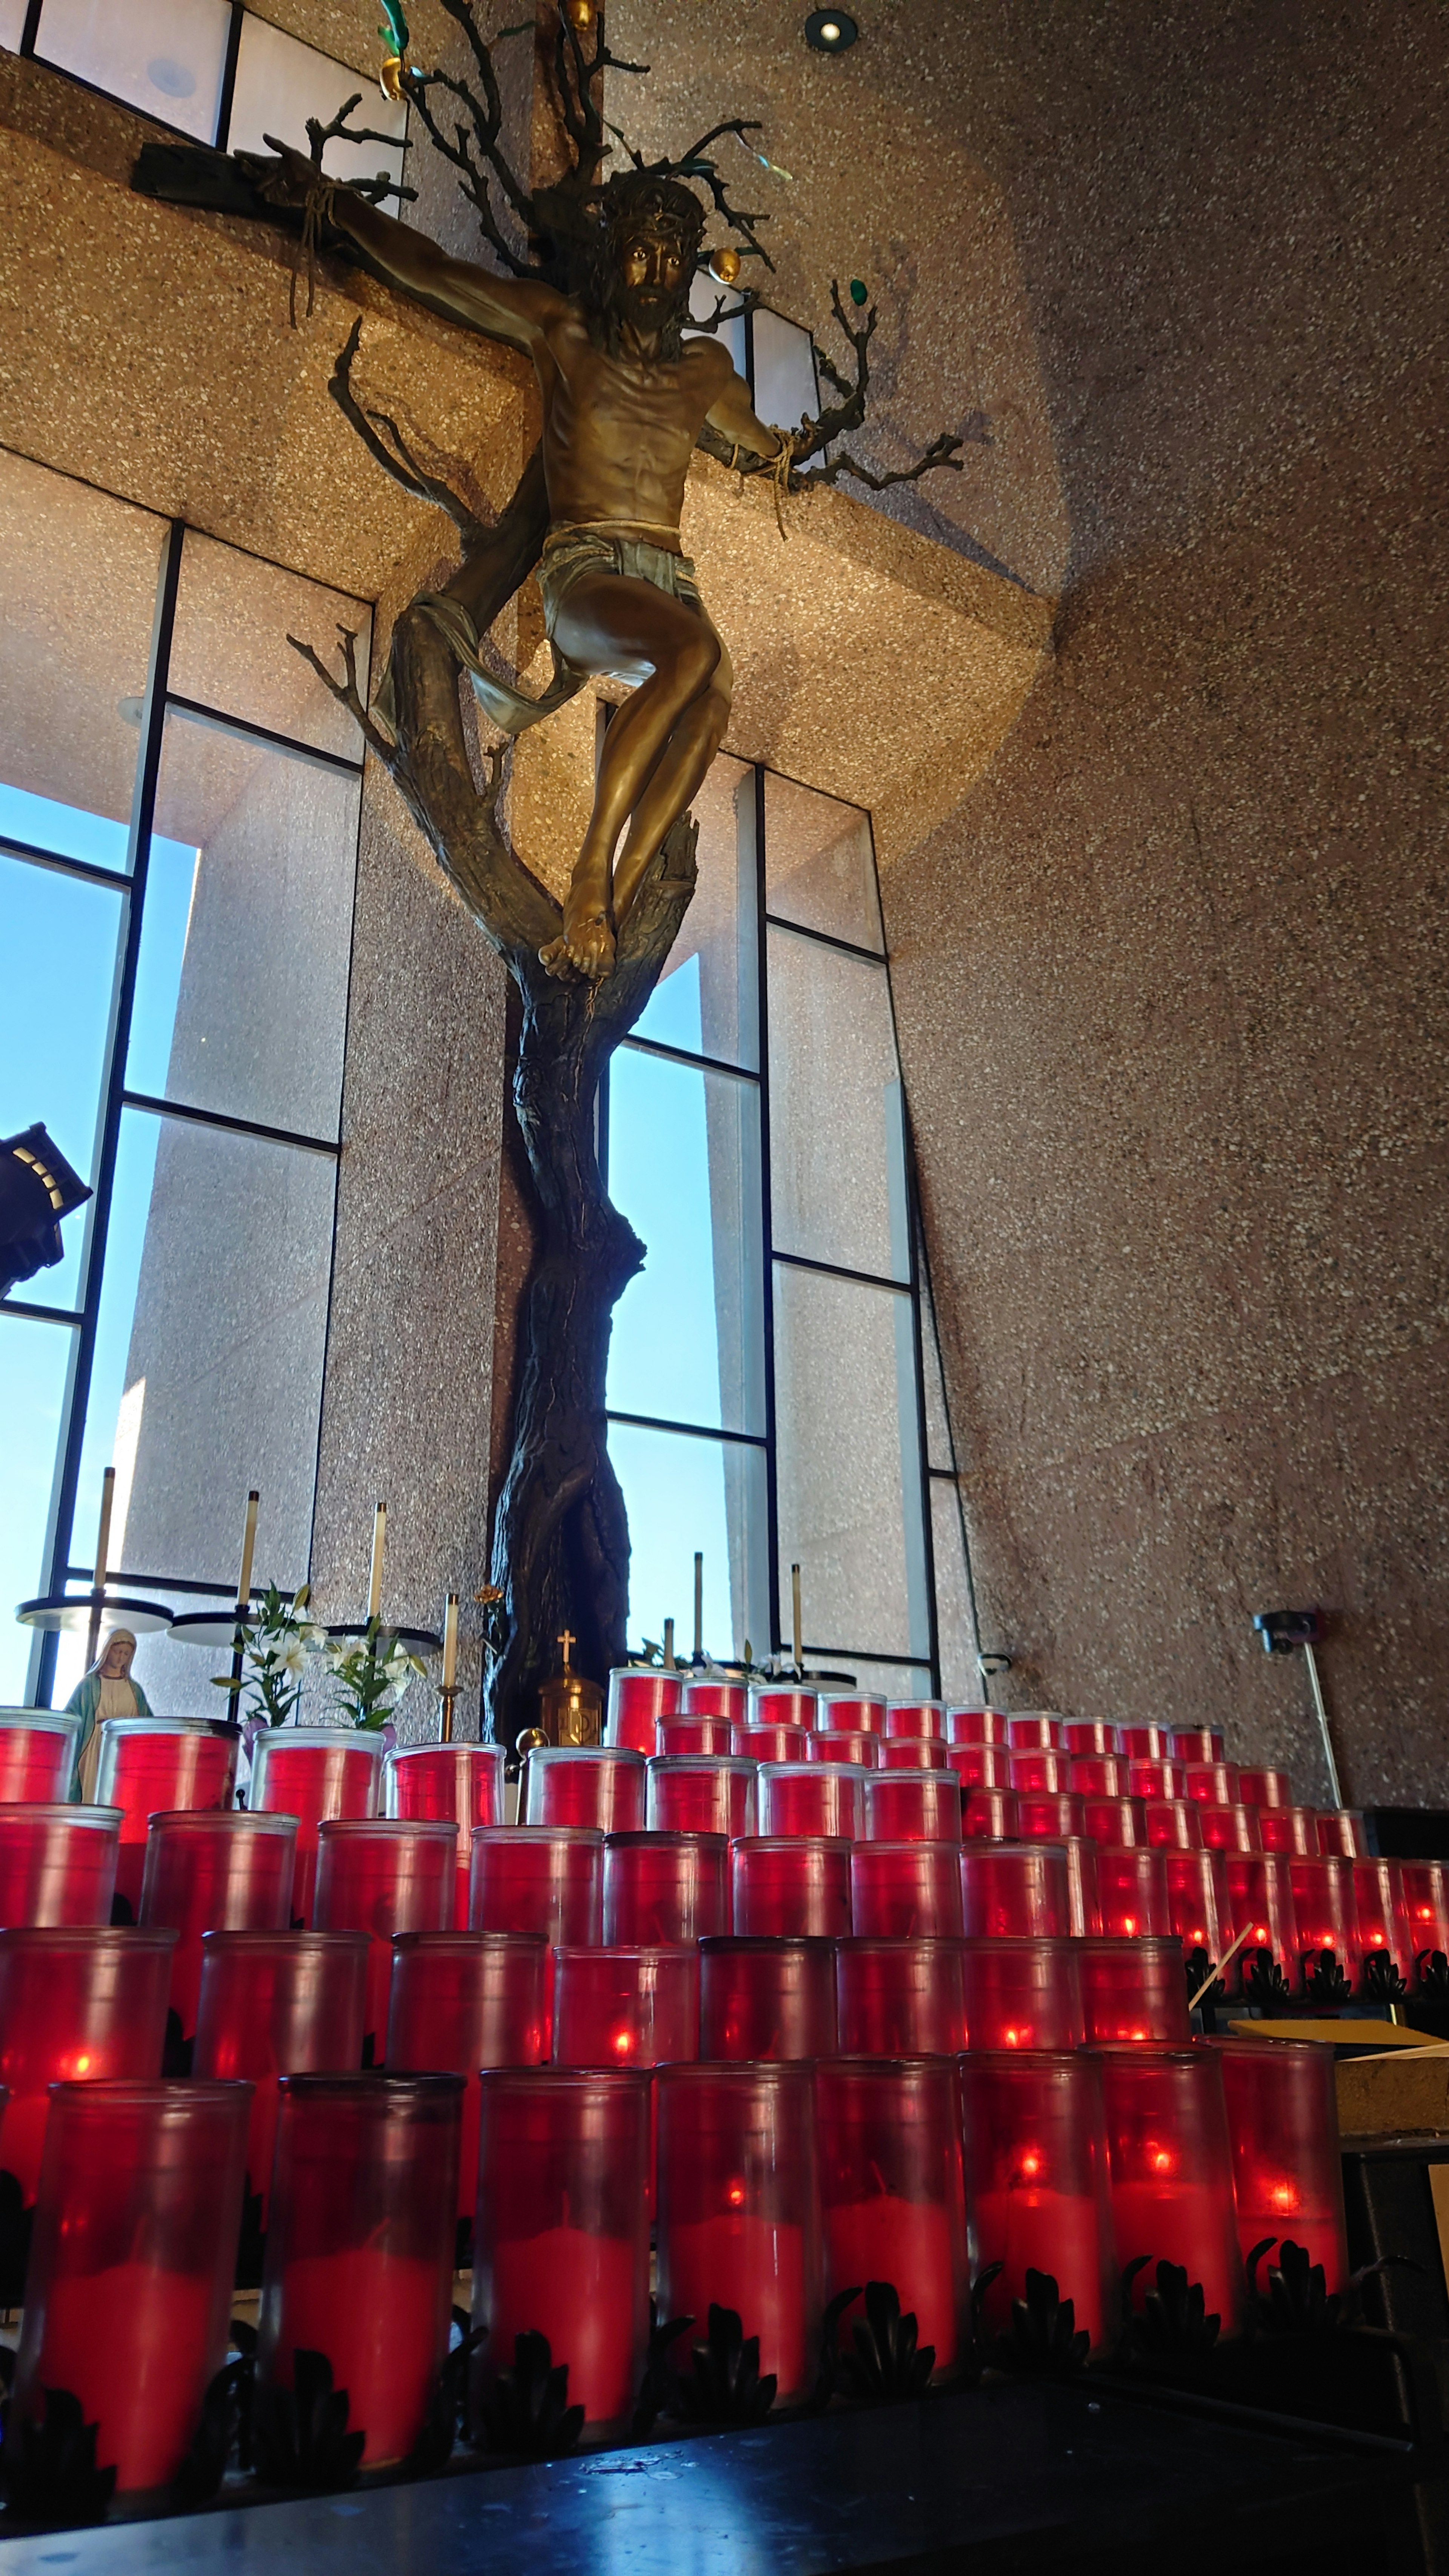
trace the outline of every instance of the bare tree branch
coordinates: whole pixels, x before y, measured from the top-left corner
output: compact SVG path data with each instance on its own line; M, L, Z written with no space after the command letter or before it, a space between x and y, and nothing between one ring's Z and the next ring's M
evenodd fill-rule
M486 531L469 506L442 479L430 475L419 465L394 422L385 414L366 411L353 390L351 372L358 351L363 317L359 313L329 378L328 392L376 462L412 497L441 507L452 520L465 550L481 541ZM384 442L383 432L394 442L392 451Z

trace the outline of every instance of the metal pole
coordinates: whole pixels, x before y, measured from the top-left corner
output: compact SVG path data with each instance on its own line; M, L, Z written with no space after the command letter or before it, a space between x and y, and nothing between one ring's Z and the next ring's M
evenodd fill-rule
M1312 1642L1304 1642L1303 1649L1334 1807L1341 1810L1344 1804L1327 1710Z

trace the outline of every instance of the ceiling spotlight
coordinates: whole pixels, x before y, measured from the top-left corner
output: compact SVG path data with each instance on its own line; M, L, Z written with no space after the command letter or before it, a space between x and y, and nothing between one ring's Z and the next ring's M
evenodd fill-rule
M840 10L821 9L811 12L805 21L805 40L812 49L831 54L841 54L857 41L859 29L853 17Z

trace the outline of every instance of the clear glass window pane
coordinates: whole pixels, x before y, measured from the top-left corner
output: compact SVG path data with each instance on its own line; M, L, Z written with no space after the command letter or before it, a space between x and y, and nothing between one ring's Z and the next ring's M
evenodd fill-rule
M755 1085L653 1056L625 1045L612 1060L609 1095L609 1191L647 1248L645 1267L623 1292L613 1323L607 1398L610 1409L727 1429L764 1432L758 1095Z
M909 1279L900 1088L887 976L879 967L773 927L768 934L772 1221L775 1249L886 1278Z
M746 338L743 311L728 291L720 288L705 271L696 272L691 286L690 312L698 321L713 315L718 304L723 304L725 308L715 332L707 334L686 330L683 337L714 336L727 349L737 373L743 378L746 374Z
M977 1663L978 1644L972 1613L960 1498L955 1480L937 1476L930 1481L938 1640L942 1690L946 1699L969 1705L976 1695L980 1679Z
M752 325L754 352L754 407L757 417L767 425L796 429L803 418L815 418L819 407L813 348L809 332L763 305L755 310Z
M930 1627L926 1590L912 1301L910 1295L776 1265L774 1277L778 1510L781 1598L789 1601L789 1565L800 1562L806 1644L833 1654L869 1653L930 1658Z
M0 933L9 962L5 1011L0 1012L0 1134L12 1135L39 1120L81 1177L93 1183L123 907L119 893L0 854ZM86 1217L77 1210L62 1226L63 1262L18 1285L12 1293L20 1301L73 1307L79 1300Z
M634 1646L646 1637L662 1643L664 1619L675 1619L677 1651L682 1655L692 1648L693 1559L696 1549L704 1555L704 1639L707 1652L725 1658L742 1656L748 1643L760 1658L768 1629L768 1535L765 1452L740 1445L641 1430L612 1422L608 1431L609 1454L626 1498L631 1546L628 1636Z
M214 140L231 12L226 0L126 0L45 0L36 46L37 57L207 144Z
M362 93L351 123L396 137L394 143L347 146L332 142L326 148L324 166L328 177L350 180L375 177L383 169L394 182L401 180L407 117L406 105L385 100L374 81L336 62L249 12L244 17L227 143L228 151L265 152L268 132L304 152L308 151L307 118L329 124L349 97Z
M131 1089L312 1136L335 1137L339 1114L360 783L349 774L173 713L167 719L156 807L156 832L142 928L141 977L127 1077Z
M930 1665L876 1661L850 1653L842 1666L851 1674L854 1688L864 1694L880 1696L888 1701L909 1701L932 1697ZM832 1657L830 1665L820 1669L842 1669L840 1659Z
M25 23L27 0L0 0L0 45L9 50L18 50Z
M75 1335L71 1328L0 1315L0 1419L4 1425L4 1474L0 1478L0 1703L24 1705L33 1631L15 1624L13 1606L45 1589L48 1524L56 1459Z
M869 815L767 771L764 784L766 863L766 908L771 915L883 955L884 947Z
M754 770L748 765L723 755L717 757L692 805L699 831L697 887L665 971L636 1026L638 1036L754 1069L758 1064L757 944L758 936Z
M359 675L365 690L369 663L371 612L366 604L189 530L184 540L169 672L170 692L344 757L360 760L364 746L356 723L287 640L290 633L310 644L329 667L340 669L338 627L356 634Z

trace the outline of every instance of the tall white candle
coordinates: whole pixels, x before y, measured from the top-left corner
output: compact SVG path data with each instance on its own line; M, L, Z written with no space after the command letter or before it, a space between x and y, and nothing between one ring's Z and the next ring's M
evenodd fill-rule
M796 1671L803 1670L803 1643L801 1567L797 1561L791 1568L793 1641L793 1660Z
M259 1503L259 1489L250 1489L247 1500L240 1566L237 1589L237 1606L240 1611L249 1607Z
M456 1682L459 1610L459 1595L455 1592L449 1592L446 1600L443 1639L442 1688L446 1690L453 1688Z
M702 1659L703 1645L703 1552L696 1551L694 1557L694 1655L696 1662Z
M379 1501L376 1506L373 1540L368 1608L369 1621L380 1617L381 1610L387 1510L385 1502Z

